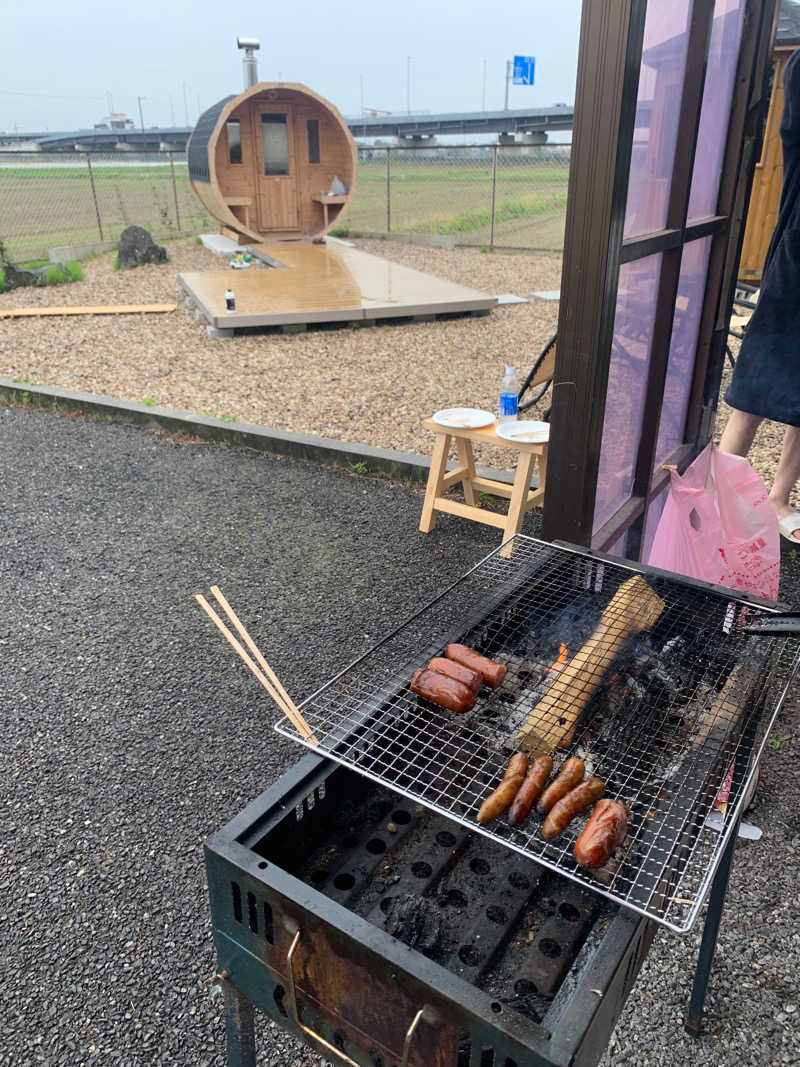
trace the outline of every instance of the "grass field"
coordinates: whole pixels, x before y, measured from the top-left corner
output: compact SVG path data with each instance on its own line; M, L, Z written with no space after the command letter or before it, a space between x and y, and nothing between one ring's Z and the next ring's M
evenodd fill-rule
M176 163L175 170L180 222L178 226L169 164L163 162L127 164L115 160L92 160L96 205L85 160L17 162L0 157L0 236L8 256L19 261L47 255L48 247L102 240L116 241L122 229L133 223L148 227L157 239L216 227L190 189L186 163ZM440 158L393 151L387 211L387 168L384 154L360 164L358 189L343 224L350 229L383 232L390 226L393 232L452 234L459 244L489 245L492 208L492 169L490 160L448 157ZM561 250L569 165L545 153L529 158L514 152L499 152L495 196L495 245Z

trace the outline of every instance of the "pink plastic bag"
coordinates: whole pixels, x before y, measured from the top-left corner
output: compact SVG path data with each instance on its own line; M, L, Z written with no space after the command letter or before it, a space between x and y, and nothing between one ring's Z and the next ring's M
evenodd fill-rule
M780 573L780 552L778 524L763 481L745 458L721 452L709 444L682 476L672 470L668 495L656 532L648 562L654 566L772 600L777 599Z

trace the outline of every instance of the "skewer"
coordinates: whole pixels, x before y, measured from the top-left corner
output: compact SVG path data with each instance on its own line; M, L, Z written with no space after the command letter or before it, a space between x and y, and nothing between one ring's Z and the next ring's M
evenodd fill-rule
M210 590L255 657L263 672L283 698L284 704L291 709L302 720L302 715L258 648L220 590L217 586L211 586Z
M259 681L279 708L284 713L301 735L317 746L318 740L297 707L288 696L280 683L275 687L262 672L240 643L211 606L201 594L196 594L195 599ZM247 639L251 647L256 648L240 623L241 631ZM266 665L269 673L275 678L274 672ZM266 664L259 651L255 649L261 660ZM229 609L232 618L236 618L233 612Z

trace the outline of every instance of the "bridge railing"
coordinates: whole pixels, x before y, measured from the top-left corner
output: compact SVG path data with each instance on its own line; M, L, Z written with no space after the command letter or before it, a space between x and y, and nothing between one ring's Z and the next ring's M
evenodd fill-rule
M359 149L359 186L339 232L436 237L451 244L491 248L512 248L558 252L562 249L570 146L509 144L422 147L386 146ZM183 153L26 153L0 151L0 251L16 263L48 258L50 251L68 246L74 250L113 247L126 225L144 225L158 240L216 230L219 223L209 217L191 190Z

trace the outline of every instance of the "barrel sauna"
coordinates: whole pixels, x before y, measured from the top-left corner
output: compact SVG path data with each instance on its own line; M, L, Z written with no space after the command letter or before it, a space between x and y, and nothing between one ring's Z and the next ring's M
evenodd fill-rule
M223 230L243 243L320 238L338 222L353 194L357 179L357 147L340 113L333 105L300 83L260 83L218 102L201 115L189 141L187 151L191 186L208 212L222 224ZM328 195L334 177L338 177L347 191L341 195Z

